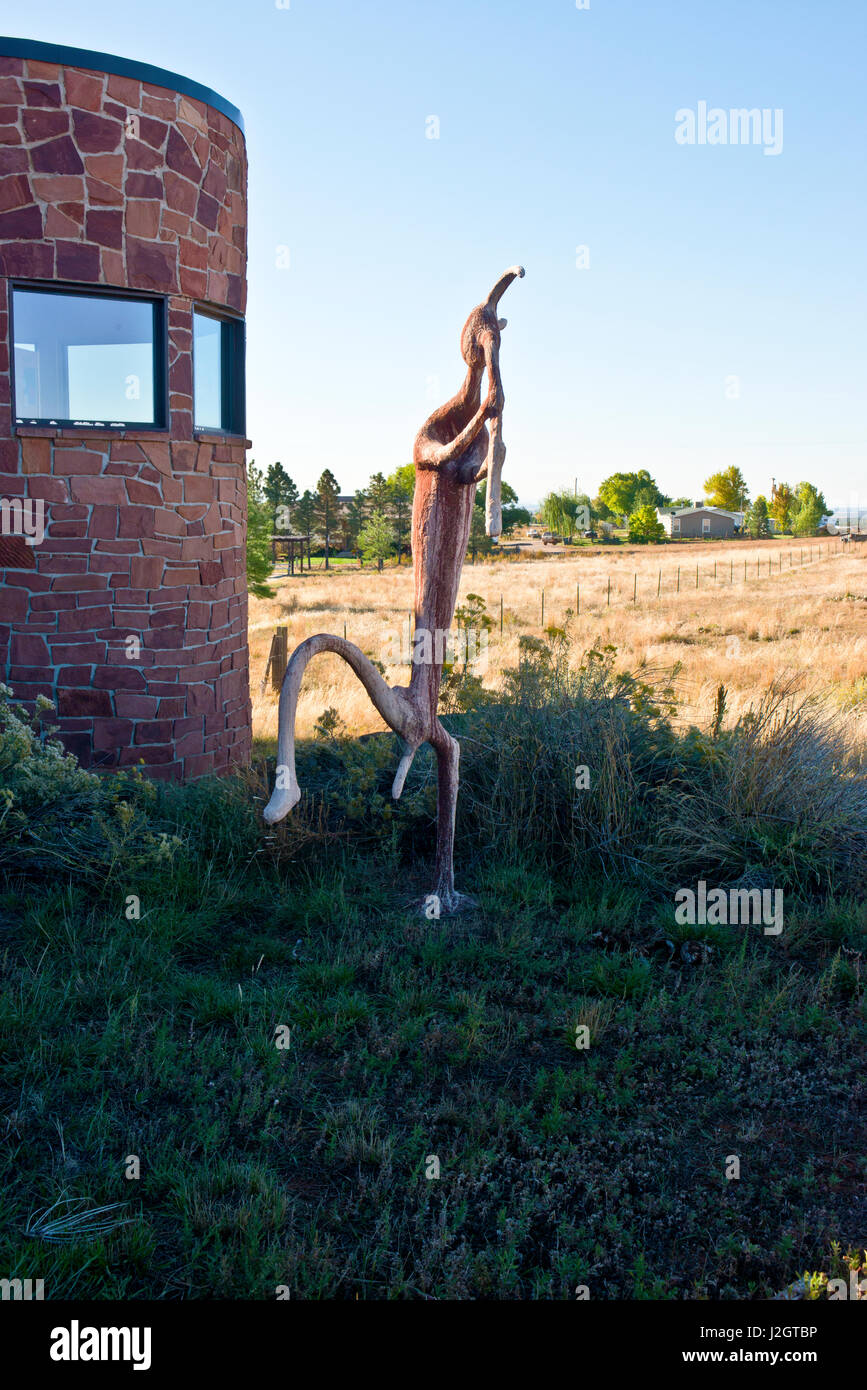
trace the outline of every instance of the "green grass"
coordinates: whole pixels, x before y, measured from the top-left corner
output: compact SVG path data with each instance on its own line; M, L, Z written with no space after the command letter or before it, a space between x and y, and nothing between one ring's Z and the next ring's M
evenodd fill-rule
M82 774L0 699L0 1195L0 1277L44 1278L46 1297L271 1299L282 1285L296 1298L572 1299L580 1283L597 1299L770 1298L807 1273L838 1275L861 1260L867 1226L864 1082L867 821L864 770L830 725L773 700L729 727L722 690L710 730L675 728L665 692L617 675L599 652L569 676L554 629L548 646L531 638L501 701L450 716L463 741L457 845L457 887L477 895L478 909L454 919L426 920L416 903L429 888L435 787L431 760L422 749L397 807L387 797L396 754L390 738L300 744L299 780L307 795L287 823L269 830L259 818L274 768L184 788ZM677 924L673 893L680 884L766 882L785 889L785 930ZM575 764L592 768L591 790L575 791ZM46 1208L68 1239L46 1240ZM731 1155L740 1161L740 1178L725 1178Z
M3 1206L0 1267L7 1276L44 1277L47 1297L269 1297L283 1284L297 1297L570 1298L580 1282L597 1298L767 1297L808 1269L827 1267L832 1241L846 1248L864 1243L865 1144L856 1104L863 1088L865 906L849 900L798 909L780 941L748 928L704 928L713 950L696 965L682 959L667 909L646 910L634 892L587 883L553 883L527 861L490 859L471 876L480 909L467 917L428 923L409 904L427 885L417 868L398 872L381 851L356 857L335 843L313 863L223 855L187 862L152 885L132 881L105 894L66 885L10 883L2 900ZM31 1213L63 1197L84 1198L87 1208L123 1201L129 1223L111 1235L54 1246L23 1234ZM141 920L124 918L124 887L141 896ZM723 1177L729 1154L741 1157L740 1181ZM139 1181L123 1176L131 1153L142 1161ZM580 1022L590 1026L590 1048L574 1046ZM274 1046L280 1024L291 1028L289 1048ZM430 1154L440 1160L440 1179L424 1176Z

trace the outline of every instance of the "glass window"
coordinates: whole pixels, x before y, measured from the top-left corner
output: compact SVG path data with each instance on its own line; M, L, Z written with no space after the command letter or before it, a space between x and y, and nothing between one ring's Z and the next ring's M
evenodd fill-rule
M163 354L163 301L52 289L13 287L15 415L17 423L104 425L115 427L135 425L164 426Z
M702 533L707 535L710 531L711 527L710 519L705 517L706 518L702 518Z
M193 309L194 423L196 429L241 434L245 429L244 406L244 326L242 320L219 316L201 309Z

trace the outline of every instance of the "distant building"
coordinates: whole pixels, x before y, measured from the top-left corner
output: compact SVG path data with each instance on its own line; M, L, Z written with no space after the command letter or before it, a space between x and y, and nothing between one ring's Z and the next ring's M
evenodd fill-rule
M743 528L743 513L735 513L716 508L699 505L691 508L657 508L657 518L662 524L668 536L675 538L699 538L703 537L720 538L732 537Z

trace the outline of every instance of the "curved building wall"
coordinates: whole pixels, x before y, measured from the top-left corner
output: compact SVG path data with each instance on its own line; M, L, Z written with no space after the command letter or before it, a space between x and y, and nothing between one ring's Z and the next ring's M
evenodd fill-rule
M142 765L150 776L193 778L248 760L250 745L245 562L246 514L245 449L242 405L231 424L197 425L194 410L193 310L224 317L236 334L235 373L242 372L246 271L246 152L241 126L217 106L172 86L173 75L95 54L83 56L96 66L63 60L71 51L32 44L43 56L28 58L0 40L0 489L4 522L0 536L0 677L26 702L42 694L55 701L62 739L84 762L103 767ZM19 342L11 320L14 305L37 302L52 311L54 298L27 301L25 292L49 288L92 293L87 305L113 290L157 307L153 394L162 414L151 427L109 420L29 420L21 402L33 405L26 379L33 344Z

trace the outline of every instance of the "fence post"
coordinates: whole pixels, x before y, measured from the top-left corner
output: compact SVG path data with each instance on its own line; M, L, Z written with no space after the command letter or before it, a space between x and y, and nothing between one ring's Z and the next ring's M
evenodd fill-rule
M608 577L607 594L607 605L610 606L610 596L611 586L610 573Z
M676 592L679 593L680 587L680 565L677 568L677 583Z
M272 689L279 692L282 685L288 661L288 628L284 626L276 628L272 641L271 670Z

